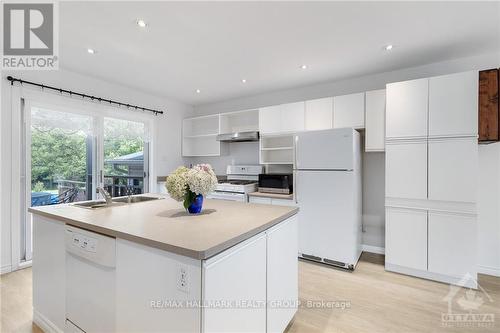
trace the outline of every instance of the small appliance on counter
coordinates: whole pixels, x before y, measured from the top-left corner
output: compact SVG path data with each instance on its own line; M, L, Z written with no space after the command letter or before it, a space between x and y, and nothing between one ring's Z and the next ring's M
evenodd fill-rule
M275 173L270 173L268 174L259 174L258 192L266 193L279 194L293 194L293 174Z
M264 170L263 166L257 165L228 165L226 171L227 179L221 179L218 184L214 192L210 193L207 197L209 199L216 199L245 202L248 202L248 193L257 191L257 188L259 176Z

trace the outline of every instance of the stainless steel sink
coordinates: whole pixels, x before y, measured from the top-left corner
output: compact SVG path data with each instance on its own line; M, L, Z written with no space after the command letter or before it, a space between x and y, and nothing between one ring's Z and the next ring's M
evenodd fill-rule
M123 205L121 204L123 203L115 202L108 204L102 200L96 200L92 201L88 201L79 203L74 203L73 205L78 207L85 208L93 209L110 207Z
M73 205L78 207L91 209L95 209L111 207L120 206L130 203L136 203L154 200L165 199L161 197L136 196L131 196L129 197L121 197L113 198L111 203L107 204L105 200L97 200L75 203Z
M115 198L114 197L113 202L120 203L135 203L148 201L164 199L162 197L158 197L138 196L132 196L130 197L121 197Z

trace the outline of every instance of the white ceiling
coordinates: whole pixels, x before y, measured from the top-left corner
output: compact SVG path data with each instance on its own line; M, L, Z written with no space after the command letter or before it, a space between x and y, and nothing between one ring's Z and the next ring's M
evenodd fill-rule
M183 2L139 2L61 2L60 7L60 53L61 67L156 94L173 98L193 105L197 105L266 92L424 64L454 58L500 50L500 2L313 2ZM143 18L149 24L145 30L134 24L137 18ZM392 52L382 51L385 44L395 44ZM86 53L89 46L98 52L93 55ZM309 66L305 71L299 67L303 64ZM241 83L242 78L248 79L246 84Z

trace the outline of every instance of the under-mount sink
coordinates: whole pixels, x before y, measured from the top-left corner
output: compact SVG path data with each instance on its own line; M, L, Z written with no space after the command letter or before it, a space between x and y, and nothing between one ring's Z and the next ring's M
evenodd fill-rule
M126 196L124 197L113 198L113 202L120 203L135 203L148 201L164 199L165 198L159 197L137 196L131 196L130 198Z
M78 207L85 208L94 209L110 207L118 206L123 205L123 203L117 202L113 202L109 204L108 204L103 200L92 200L94 201L89 201L78 203L74 203L73 205Z

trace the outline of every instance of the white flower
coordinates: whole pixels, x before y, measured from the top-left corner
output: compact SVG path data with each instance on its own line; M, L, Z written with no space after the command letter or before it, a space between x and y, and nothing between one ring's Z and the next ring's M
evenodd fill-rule
M178 201L183 201L185 196L188 189L187 178L187 174L189 169L183 166L177 168L174 172L167 177L166 187L169 194L172 198Z
M187 172L187 183L189 187L189 190L197 194L206 195L211 192L215 190L217 183L217 178L212 168L209 164L200 164L195 166Z

